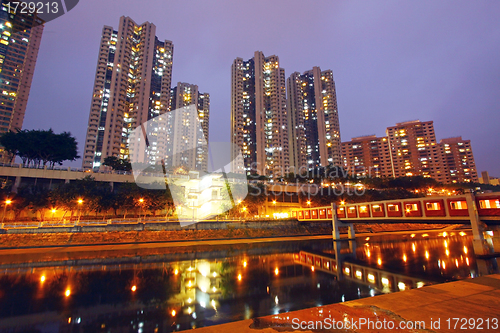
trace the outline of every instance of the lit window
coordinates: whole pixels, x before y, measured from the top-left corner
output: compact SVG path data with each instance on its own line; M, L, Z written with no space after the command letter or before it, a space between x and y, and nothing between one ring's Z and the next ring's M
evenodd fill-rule
M388 211L392 211L395 212L399 211L399 205L389 204L388 207Z
M451 209L456 210L460 210L467 209L467 205L466 201L454 201L450 202Z
M497 200L492 199L488 200L480 200L479 202L481 210L482 209L500 209L500 200Z
M415 202L414 204L406 204L405 207L406 211L418 211L418 206Z
M439 203L438 202L434 202L432 203L428 202L427 204L426 202L426 209L429 210L440 210L441 208Z

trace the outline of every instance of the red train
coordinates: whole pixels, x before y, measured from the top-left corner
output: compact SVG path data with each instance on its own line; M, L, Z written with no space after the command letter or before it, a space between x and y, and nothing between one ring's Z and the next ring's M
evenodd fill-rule
M466 198L465 196L452 196L454 197L436 198L422 198L391 201L384 201L365 203L348 204L337 207L337 216L342 219L388 218L409 217L433 217L437 218L456 217L462 217L469 216L469 211ZM493 193L491 194L482 194L475 197L478 213L480 217L500 217L500 193ZM324 220L332 218L332 214L331 207L317 207L313 208L305 208L292 212L292 217L296 217L299 220Z

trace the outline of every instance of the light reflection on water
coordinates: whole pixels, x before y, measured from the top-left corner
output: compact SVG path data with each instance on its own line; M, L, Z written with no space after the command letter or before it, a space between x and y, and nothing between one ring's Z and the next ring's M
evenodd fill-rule
M88 253L42 254L2 258L0 266L0 329L7 329L11 332L20 332L26 329L38 329L42 332L72 332L129 331L158 332L179 330L251 318L372 296L380 292L351 280L338 280L335 276L294 263L294 255L300 251L333 253L332 241L317 241L312 241L229 246L189 249L157 249ZM467 278L493 272L497 269L496 261L477 261L473 254L470 236L453 232L448 234L406 235L363 238L357 241L355 262L370 267L438 282ZM342 243L342 253L348 252L348 243Z

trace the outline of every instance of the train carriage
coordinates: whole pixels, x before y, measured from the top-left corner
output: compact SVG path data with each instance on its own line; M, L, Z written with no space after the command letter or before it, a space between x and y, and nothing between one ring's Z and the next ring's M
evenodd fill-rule
M389 202L391 203L387 203L387 216L390 217L402 217L402 206L400 202Z
M404 204L404 212L406 217L422 217L422 211L421 202L419 201L405 201Z
M347 213L347 218L356 218L358 217L357 212L357 207L355 206L348 206L346 207Z
M363 204L365 205L359 205L357 206L360 218L367 218L371 217L370 212L370 206L367 204Z
M445 205L444 207L444 202L441 198L440 200L425 200L424 202L424 206L425 216L430 217L444 217L446 216Z
M449 213L450 216L469 216L469 214L467 202L465 198L453 198L447 200Z
M385 217L385 205L383 204L372 204L371 206L370 204L372 217Z
M500 216L500 196L498 195L490 195L492 196L486 195L487 196L482 195L484 196L476 197L476 199L477 207L479 215L482 216Z

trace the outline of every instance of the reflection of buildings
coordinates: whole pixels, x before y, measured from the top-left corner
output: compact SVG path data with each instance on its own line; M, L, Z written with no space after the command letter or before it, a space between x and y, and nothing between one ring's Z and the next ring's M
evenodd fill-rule
M86 140L83 152L83 168L98 170L101 166L104 159L109 156L116 156L120 158L128 158L129 152L129 144L128 140L130 132L142 123L169 111L172 68L173 46L172 42L167 40L161 41L155 36L156 30L155 25L148 22L138 25L128 17L121 17L118 31L108 26L103 27L89 119ZM156 158L155 147L150 146L143 157L143 162L154 162ZM159 127L150 126L147 135L156 136Z
M34 14L9 13L4 1L2 1L0 11L0 106L0 134L22 127L34 72L43 30L43 26L40 19ZM0 146L0 159L3 151Z
M102 252L90 260L85 252L39 254L35 264L23 262L25 255L6 255L2 258L0 279L2 295L15 295L16 313L3 313L0 319L0 327L7 329L24 325L26 331L41 322L59 327L61 332L79 332L82 324L91 332L100 332L102 325L109 331L137 331L140 326L146 332L178 330L279 313L355 299L375 293L374 288L384 290L384 284L399 289L401 281L410 286L407 276L413 276L413 268L421 270L423 264L429 276L443 276L442 280L477 276L476 263L470 252L470 240L458 233L446 235L440 233L435 240L424 234L408 235L408 240L398 243L365 239L358 239L357 256L364 264L350 257L350 249L340 249L341 255L347 255L341 274L342 279L332 276L333 271L324 265L334 257L326 253L333 250L326 242L310 242L311 251L301 253L312 257L302 262L300 253L303 243L275 243L264 246L250 245L239 248L230 246L211 248L205 252L191 249L170 251L163 249L133 249L120 253L114 260L109 252ZM495 262L477 262L480 274L493 273L498 267ZM383 267L393 260L396 262L398 275ZM0 300L0 312L4 308L6 300L4 296ZM376 282L372 286L370 274ZM71 296L64 296L69 288Z

